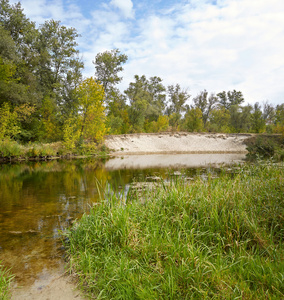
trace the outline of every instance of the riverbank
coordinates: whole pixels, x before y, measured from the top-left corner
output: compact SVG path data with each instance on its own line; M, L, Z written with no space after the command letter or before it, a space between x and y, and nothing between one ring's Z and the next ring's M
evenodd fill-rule
M114 155L151 154L180 153L247 153L245 141L252 137L254 134L228 134L198 133L176 132L177 133L132 134L118 135L106 136L105 141L105 145L112 150Z
M283 164L262 163L255 165L245 165L234 170L234 176L222 172L219 179L209 175L206 179L200 176L189 182L181 178L166 184L155 183L155 188L129 192L127 199L114 197L94 207L88 215L84 215L66 234L71 269L78 277L87 294L93 298L120 299L208 299L214 298L231 299L235 298L256 299L279 299L284 297L283 260L284 209L283 196L284 192L283 171Z
M76 159L92 157L106 157L108 154L108 150L104 144L98 144L91 142L83 143L76 148L71 150L65 147L62 142L50 143L30 143L23 145L15 141L11 140L2 140L0 143L0 163L14 162L19 161L44 161L62 159Z

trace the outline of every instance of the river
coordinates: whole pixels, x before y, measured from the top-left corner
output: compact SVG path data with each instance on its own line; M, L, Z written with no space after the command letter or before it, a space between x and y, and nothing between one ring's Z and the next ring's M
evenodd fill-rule
M61 231L72 225L75 219L80 218L84 212L88 212L90 208L113 192L121 194L126 193L132 182L150 180L155 176L167 180L174 176L184 175L188 177L201 176L209 172L217 174L220 165L240 162L245 158L245 154L180 154L178 155L150 155L117 157L103 162L94 159L36 162L8 164L0 165L0 260L4 266L10 268L15 277L15 283L19 286L29 286L33 285L37 288L41 288L42 282L50 280L54 274L62 272L65 265L64 250L60 236Z

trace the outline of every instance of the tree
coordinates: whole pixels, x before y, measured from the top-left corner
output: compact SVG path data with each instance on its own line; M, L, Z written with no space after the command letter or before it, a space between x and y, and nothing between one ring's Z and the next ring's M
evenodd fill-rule
M187 111L184 118L184 125L186 130L192 132L199 132L203 129L202 112L200 108L196 107L192 107L187 110Z
M19 75L23 75L23 71L22 62L17 52L16 45L9 33L0 23L0 103L8 102L14 105L18 105L22 103L29 103L35 101L35 96L31 94L33 84L29 80L25 82ZM30 74L32 79L34 77Z
M238 105L231 105L229 110L230 114L230 122L229 120L230 131L239 133L242 132L247 132L250 130L251 124L251 112L252 108L251 105L247 105L243 107L242 107Z
M148 80L145 75L139 76L135 74L135 82L130 82L128 89L124 92L127 96L129 100L130 104L129 112L129 116L131 123L136 130L142 130L144 125L145 121L148 123L157 121L160 115L162 115L165 108L165 104L166 94L165 95L166 88L163 86L161 77L152 77Z
M166 113L169 117L169 123L172 128L176 130L179 126L181 118L182 118L182 114L186 109L185 103L190 97L190 96L186 90L182 90L179 84L174 85L169 85L168 88L168 93L169 101L170 105L166 108Z
M242 92L234 90L233 91L229 91L227 92L223 91L223 92L217 94L218 99L219 97L219 102L221 106L222 106L226 109L230 109L231 106L235 105L239 105L243 103L244 102L244 98L242 94Z
M252 130L257 133L263 132L265 128L265 120L263 116L263 114L261 110L261 107L258 102L256 102L253 107L253 110L251 114L251 120Z
M218 107L220 108L216 108L211 111L210 120L210 125L209 130L215 132L224 132L226 133L230 131L229 126L230 118L230 114L229 110L228 110L223 107Z
M208 98L208 93L205 89L204 91L200 92L201 93L194 98L193 99L194 105L195 107L200 109L202 113L202 118L204 126L206 126L207 121L209 120L209 116L211 112L214 108L218 100L218 98L213 94L211 94Z
M275 126L273 131L276 133L282 133L280 134L284 135L284 104L279 104L281 105L277 105L275 111Z
M106 101L108 104L111 100L111 93L115 88L116 85L121 82L122 78L118 76L118 72L124 71L122 66L128 59L127 55L120 53L119 49L114 49L112 50L97 54L95 60L93 63L96 69L95 76L100 82L103 86L106 96Z
M179 115L186 110L185 105L186 101L190 98L190 96L186 90L182 90L179 84L174 85L169 85L168 88L168 92L170 105L167 110L167 114L169 115L173 113L175 113Z
M78 114L78 121L80 134L80 138L91 139L97 142L101 142L106 132L105 121L106 121L105 110L103 105L104 97L104 90L102 85L97 82L94 78L91 77L86 79L81 83L77 89L78 97L79 101Z
M17 79L17 84L13 83L14 87L10 89L13 92L9 99L15 103L36 103L41 97L38 90L38 81L35 72L35 66L37 66L38 53L36 52L35 43L39 31L35 27L35 23L30 21L24 14L20 2L10 6L9 1L1 0L0 3L0 26L2 30L0 28L0 41L4 36L4 44L6 44L6 49L2 49L2 58L8 58L16 67L14 75L14 79ZM3 30L4 29L5 33L3 36Z
M59 21L49 20L39 27L39 33L37 41L37 49L40 55L37 69L37 73L43 94L56 98L57 104L66 110L67 105L70 111L72 108L72 101L75 101L74 94L74 90L78 87L82 77L81 70L83 67L83 63L78 57L79 52L76 48L77 44L76 39L79 36L76 30L77 29L64 27Z

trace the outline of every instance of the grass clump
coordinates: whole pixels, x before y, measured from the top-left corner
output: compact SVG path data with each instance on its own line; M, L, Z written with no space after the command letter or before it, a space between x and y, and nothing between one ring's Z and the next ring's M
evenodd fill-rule
M128 199L128 203L113 198L96 206L67 232L68 241L67 245L70 261L70 266L92 297L96 299L253 299L280 299L284 297L284 265L283 258L284 218L284 194L283 165L265 164L253 166L244 166L234 178L224 173L220 178L197 179L189 185L180 180L168 186L162 185L158 188L145 192L142 199Z
M6 300L10 299L11 295L10 292L10 288L13 278L14 278L7 269L0 265L0 299L2 300Z

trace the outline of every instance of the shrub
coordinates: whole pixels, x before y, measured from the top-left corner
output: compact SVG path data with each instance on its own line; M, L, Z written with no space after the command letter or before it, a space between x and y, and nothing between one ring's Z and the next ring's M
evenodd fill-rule
M1 141L0 142L0 157L5 158L17 157L24 156L25 154L25 152L24 147L23 147L15 141L7 140L9 139L5 139Z

